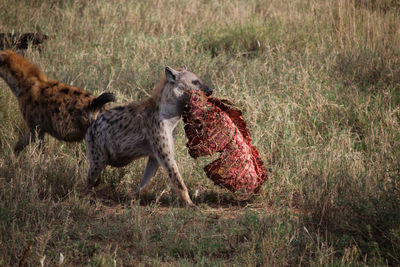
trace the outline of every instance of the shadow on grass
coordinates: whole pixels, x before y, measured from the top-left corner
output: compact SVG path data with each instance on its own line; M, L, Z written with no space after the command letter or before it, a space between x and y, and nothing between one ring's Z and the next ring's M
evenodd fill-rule
M315 187L312 192L305 192L304 215L302 218L304 225L315 232L320 232L327 236L331 243L335 248L339 255L344 252L346 247L350 247L356 244L357 248L361 255L368 255L368 262L375 266L380 265L399 266L400 262L400 211L399 207L400 201L400 171L397 169L388 171L388 176L386 180L382 180L374 186L372 190L364 184L356 184L351 180L344 176L340 177L343 181L349 179L340 185L336 184L334 187L327 189L322 189L317 197ZM316 182L315 185L318 186L323 183L315 177Z
M386 49L382 48L381 50L376 49L374 50L363 47L358 47L356 48L348 49L338 54L333 65L333 70L331 74L333 78L338 79L343 82L345 86L356 85L362 90L367 90L368 88L372 88L372 90L378 90L382 87L397 87L400 83L400 76L399 59L394 49Z
M182 207L184 206L178 196L171 190L159 192L150 192L145 195L140 197L136 194L128 194L115 191L111 186L99 186L85 195L90 198L91 202L94 203L97 201L101 202L104 206L114 206L139 201L140 206L146 206L157 205L161 207ZM244 199L244 198L229 192L204 191L195 197L191 196L192 200L197 206L204 205L214 208L246 207L248 205L254 202L254 197Z

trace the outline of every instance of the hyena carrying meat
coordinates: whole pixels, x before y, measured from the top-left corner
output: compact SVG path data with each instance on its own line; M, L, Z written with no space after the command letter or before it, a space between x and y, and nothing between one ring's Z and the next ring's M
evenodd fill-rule
M4 51L0 51L0 75L10 87L12 92L17 98L20 110L24 120L28 128L28 132L20 138L14 149L16 153L20 152L30 141L34 142L37 136L42 143L45 132L60 140L71 142L82 140L91 121L94 121L98 114L105 110L104 104L115 100L113 93L104 93L97 97L94 96L82 89L64 84L55 80L50 80L34 65L21 55L9 50Z
M164 167L174 188L179 194L183 202L187 205L193 205L184 182L179 172L174 156L174 131L180 119L183 109L189 98L188 90L202 90L208 95L212 95L212 90L207 86L194 74L186 70L175 70L166 66L164 77L154 89L151 97L141 102L136 102L123 106L116 107L105 112L98 117L96 121L92 123L86 134L87 156L90 162L90 166L86 183L88 187L95 186L100 182L100 174L107 164L116 167L121 167L138 158L148 156L148 161L143 174L140 186L140 194L146 193L150 181L160 165Z

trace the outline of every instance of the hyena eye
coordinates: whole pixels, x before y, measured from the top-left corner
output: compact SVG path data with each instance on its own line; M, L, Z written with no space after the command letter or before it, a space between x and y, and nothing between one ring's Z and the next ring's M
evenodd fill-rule
M199 86L200 85L200 81L199 80L196 80L192 81L192 84L196 86Z

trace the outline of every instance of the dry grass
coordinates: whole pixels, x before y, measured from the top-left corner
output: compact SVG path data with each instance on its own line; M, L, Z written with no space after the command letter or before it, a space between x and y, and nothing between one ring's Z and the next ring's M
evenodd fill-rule
M0 266L39 266L42 259L46 266L56 265L62 252L66 265L105 266L194 266L364 266L400 265L400 132L399 128L400 78L400 25L399 8L396 1L299 0L157 1L106 1L102 0L84 1L0 1L0 32L29 32L40 30L51 36L40 53L30 49L27 54L48 76L83 88L97 94L106 90L114 92L121 103L142 98L148 94L165 66L187 66L215 88L216 95L234 100L243 111L254 140L270 172L270 177L254 200L244 201L212 184L201 170L207 159L193 160L188 156L182 127L179 133L176 151L179 166L192 195L198 190L197 211L180 208L179 201L169 188L165 173L159 172L147 199L140 203L128 197L137 187L145 163L141 160L122 169L107 168L103 175L104 182L94 197L82 196L81 189L88 168L84 143L71 146L48 137L45 154L33 144L17 158L11 151L23 126L15 98L4 83L0 82Z

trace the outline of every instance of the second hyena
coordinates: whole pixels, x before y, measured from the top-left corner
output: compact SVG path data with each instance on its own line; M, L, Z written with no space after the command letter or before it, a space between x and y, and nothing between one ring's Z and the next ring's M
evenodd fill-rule
M87 156L90 162L90 166L86 183L88 187L95 186L100 182L100 174L107 164L116 167L121 167L140 157L148 157L148 161L143 174L140 186L140 194L146 193L150 181L160 165L164 167L174 188L178 193L183 202L187 205L193 205L186 186L179 172L174 156L174 131L180 119L183 109L189 98L188 90L201 90L210 96L213 90L207 86L192 72L185 70L175 70L166 66L165 75L158 85L154 88L152 96L146 100L139 102L134 102L125 106L116 107L107 111L99 116L97 120L90 126L86 134Z
M28 128L28 130L19 140L14 149L16 153L20 152L30 141L34 141L38 137L42 143L45 132L60 140L69 142L80 141L84 138L86 131L90 124L97 116L101 112L105 110L104 105L108 102L116 100L112 93L104 93L97 97L82 89L64 84L58 81L49 79L33 64L23 56L10 50L0 51L0 77L4 79L17 99L24 120Z

